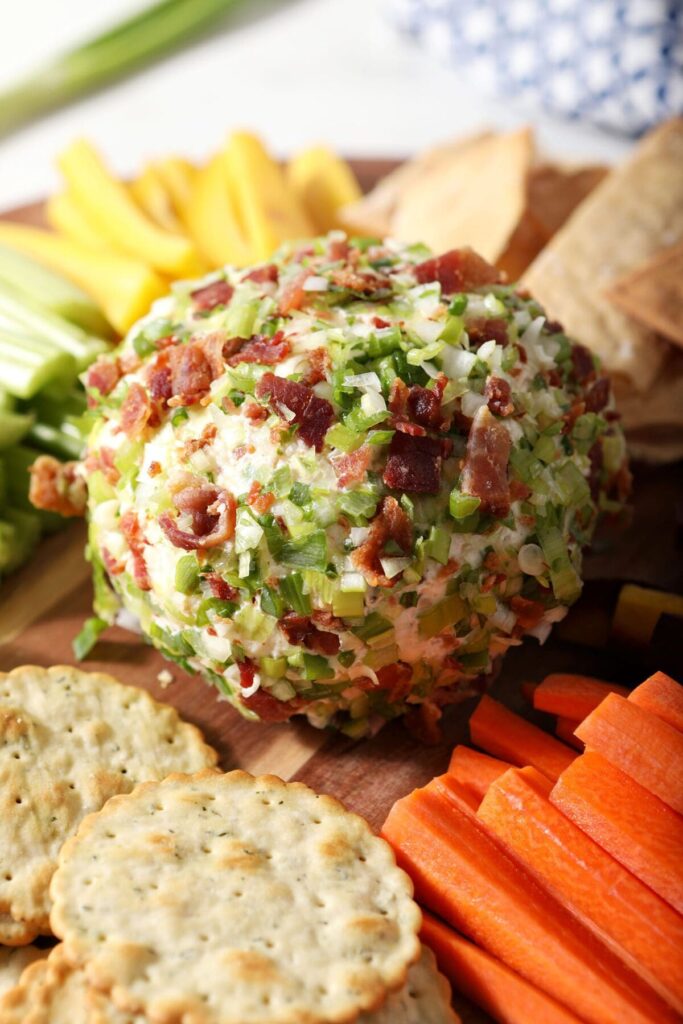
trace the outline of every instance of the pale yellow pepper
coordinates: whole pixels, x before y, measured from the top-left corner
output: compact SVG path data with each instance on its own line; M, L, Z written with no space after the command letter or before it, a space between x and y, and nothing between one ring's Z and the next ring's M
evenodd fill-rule
M312 221L317 232L323 233L342 226L339 217L339 210L345 205L359 200L363 194L350 166L327 147L316 146L299 153L288 164L286 170L288 182Z
M157 170L152 164L147 164L139 175L130 184L129 189L133 198L148 217L163 229L181 235L185 234L184 229L176 213L171 196Z
M211 267L220 267L227 263L243 267L254 261L254 253L248 243L239 220L236 206L231 193L223 154L219 153L211 159L205 167L200 170L194 183L185 211L185 223L198 250Z
M108 243L87 218L82 209L74 200L72 195L68 191L53 195L46 203L46 214L48 222L53 229L71 240L94 249L103 249L108 247Z

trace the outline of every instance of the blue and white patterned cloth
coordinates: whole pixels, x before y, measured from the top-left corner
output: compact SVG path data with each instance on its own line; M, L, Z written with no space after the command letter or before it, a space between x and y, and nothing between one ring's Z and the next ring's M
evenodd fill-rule
M667 117L683 113L683 0L392 0L391 8L402 30L455 66L488 93L532 103L569 118L580 119L627 134L637 135Z

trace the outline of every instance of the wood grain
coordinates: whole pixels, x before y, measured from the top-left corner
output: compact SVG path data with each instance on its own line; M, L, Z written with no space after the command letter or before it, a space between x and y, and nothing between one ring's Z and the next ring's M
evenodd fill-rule
M397 721L388 725L374 738L357 743L302 723L262 725L247 722L198 677L190 677L133 634L112 627L104 635L83 667L111 672L126 682L142 686L159 699L174 704L185 718L201 727L208 739L220 752L223 768L238 766L254 772L270 772L304 781L318 790L334 794L379 829L393 801L445 769L453 744L467 740L467 720L474 704L473 700L451 707L444 717L444 739L437 747L422 747ZM656 667L683 676L683 666L677 634L670 649L635 653L611 648L593 649L582 642L587 634L606 629L609 609L615 602L620 580L626 579L683 591L683 564L675 507L683 495L683 466L665 468L637 467L634 510L631 524L617 541L599 540L586 563L586 577L591 580L577 609L543 648L531 641L511 651L491 692L542 725L550 720L524 708L518 685L524 679L539 679L549 671L577 671L633 684ZM75 524L43 542L32 561L3 586L0 598L0 669L7 670L19 664L74 663L71 642L91 608L92 594L87 563L83 557L84 533L82 524ZM356 161L354 166L365 189L395 165L396 161ZM42 205L34 204L6 215L22 223L43 224ZM466 1024L483 1024L490 1019L456 995L455 1004ZM173 683L163 687L158 677L163 668L173 675Z

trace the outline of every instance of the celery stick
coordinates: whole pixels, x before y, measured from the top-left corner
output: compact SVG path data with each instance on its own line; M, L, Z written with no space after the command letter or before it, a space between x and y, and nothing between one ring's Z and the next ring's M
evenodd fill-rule
M0 519L0 579L5 575L12 571L17 565L16 559L17 543L17 531L15 526L4 519Z
M27 440L42 450L61 459L80 459L84 445L83 439L78 432L68 433L62 429L43 423L34 423L27 434Z
M111 327L93 299L77 285L24 254L0 244L0 282L14 289L20 297L39 302L43 308L95 335L109 337L112 333Z
M8 392L4 387L0 387L0 410L10 411L14 408L15 402L15 397Z
M33 421L33 416L30 414L22 414L9 411L0 411L0 450L4 449L16 444L28 433Z
M11 287L0 280L0 315L45 340L49 341L59 349L72 355L75 359L79 370L85 369L97 356L108 349L107 344L101 339L88 334L77 326L42 308L35 299L19 295Z
M52 380L69 376L74 370L73 359L67 353L58 351L51 345L24 334L9 331L0 326L0 378L5 389L18 398L31 399L39 389Z

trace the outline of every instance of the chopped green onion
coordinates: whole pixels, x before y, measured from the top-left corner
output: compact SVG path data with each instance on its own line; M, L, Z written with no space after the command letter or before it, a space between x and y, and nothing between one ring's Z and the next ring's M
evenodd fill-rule
M463 493L458 488L454 488L450 493L449 502L449 511L451 516L457 520L462 520L478 510L481 503L481 499L477 497Z
M311 604L308 594L304 593L303 584L303 578L300 573L296 572L279 580L279 586L280 594L284 600L293 610L302 615L309 615L311 612Z
M234 602L214 597L203 600L199 606L197 613L197 626L205 626L211 623L209 612L221 618L231 618L239 606Z
M179 407L174 410L171 416L171 422L173 427L176 427L189 419L189 413L187 407Z
M458 594L451 594L439 602L418 618L418 628L421 636L427 638L435 636L445 628L455 625L468 615L468 606Z
M571 604L579 597L582 585L579 577L571 561L566 543L559 528L541 526L538 530L538 537L545 561L548 566L551 583L555 597L564 603Z
M353 629L353 631L357 637L367 643L368 641L393 629L391 622L376 612L372 612L364 619L363 623Z
M341 423L337 423L329 428L325 436L325 443L331 447L336 448L346 453L356 450L363 442L363 434L355 430L353 430Z
M447 531L440 527L432 526L425 545L425 553L436 561L444 565L448 562L450 545L450 535Z
M361 489L340 494L338 501L340 510L355 519L361 517L365 519L370 519L373 515L375 511L379 500L376 493Z
M365 612L365 601L363 592L353 592L338 590L334 593L332 602L333 614L341 618L359 618L363 616Z
M175 586L176 590L183 594L188 595L194 592L198 587L200 572L199 564L195 554L191 553L181 557L176 564L175 575Z
M285 606L280 594L273 588L266 584L261 592L260 603L262 611L279 619L284 614Z
M345 667L349 667L350 665L354 663L356 657L354 651L349 650L339 652L337 657L339 662Z
M328 559L326 533L320 530L309 534L300 540L284 542L279 553L279 559L283 564L291 567L317 569L322 571L326 568Z
M297 481L291 486L291 490L289 496L290 500L295 504L301 507L309 504L311 500L311 493L310 486L306 484Z
M323 656L303 653L303 674L305 679L313 681L320 679L329 679L334 677L335 673L333 668Z
M72 650L77 661L83 661L94 647L101 633L107 628L108 624L106 621L98 617L89 617L84 623L81 629L72 642Z
M283 657L276 658L265 656L259 660L259 667L262 673L271 678L277 679L281 677L286 673L287 667L287 660Z
M457 294L452 300L447 311L453 316L462 316L466 309L468 304L468 294Z

